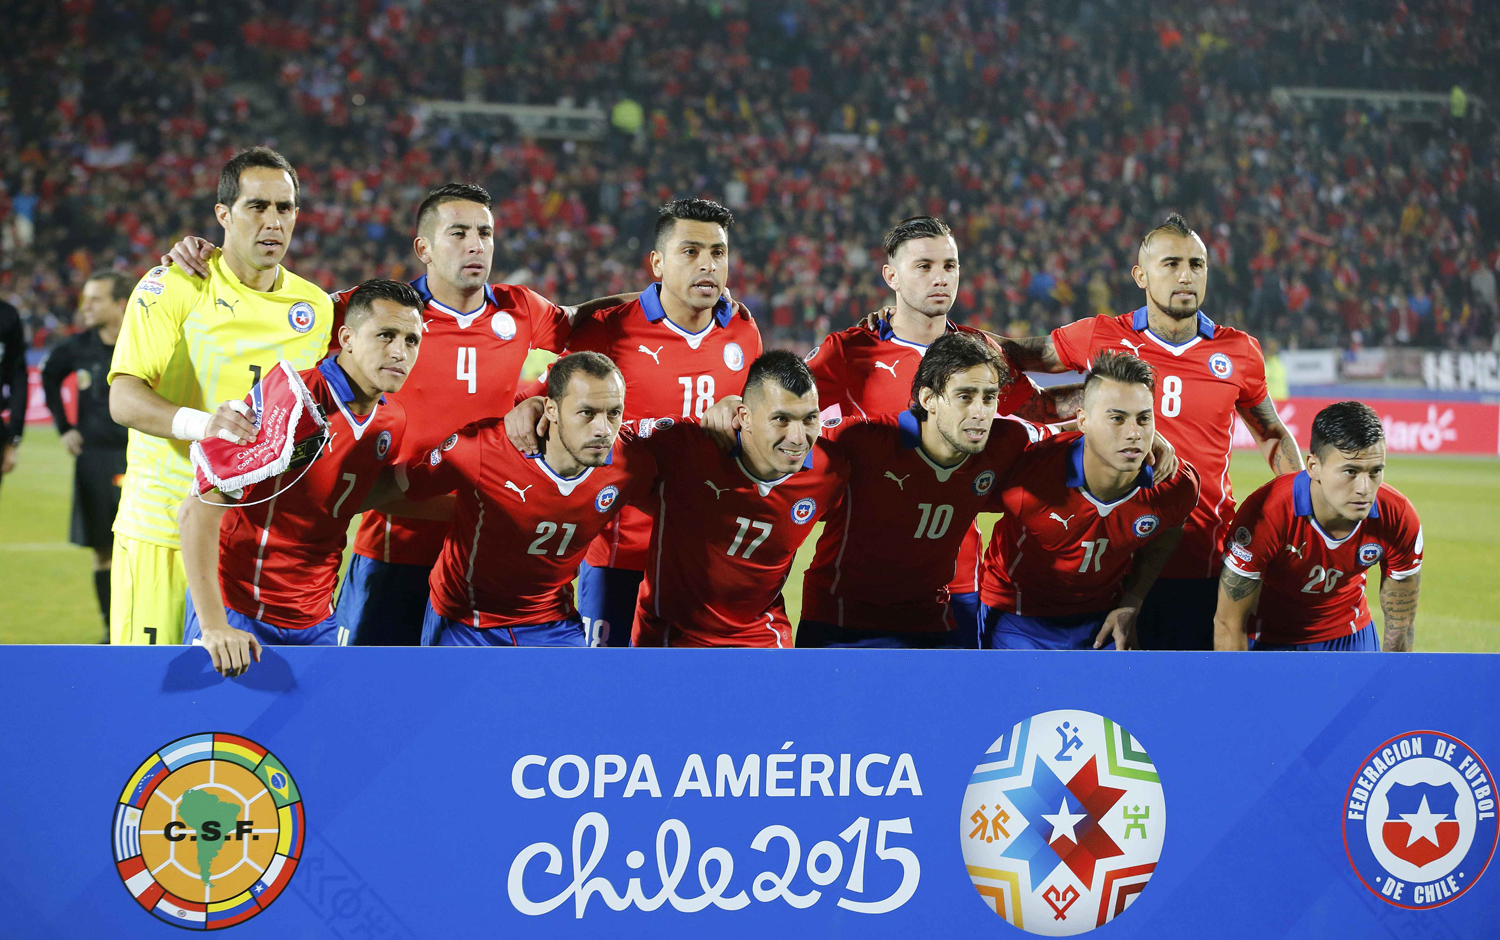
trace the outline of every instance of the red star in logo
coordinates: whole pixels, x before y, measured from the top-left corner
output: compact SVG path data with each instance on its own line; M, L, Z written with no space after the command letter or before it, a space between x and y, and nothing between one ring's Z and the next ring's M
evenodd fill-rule
M1069 791L1078 799L1090 819L1076 827L1081 834L1077 843L1063 835L1049 844L1051 848L1085 886L1091 888L1096 861L1122 855L1122 851L1098 822L1126 794L1124 789L1101 786L1098 780L1096 758L1091 758L1066 784Z

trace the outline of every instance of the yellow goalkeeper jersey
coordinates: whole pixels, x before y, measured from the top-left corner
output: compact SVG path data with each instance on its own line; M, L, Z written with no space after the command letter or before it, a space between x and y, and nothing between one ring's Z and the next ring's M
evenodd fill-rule
M245 286L230 270L219 252L208 262L209 277L197 279L175 266L154 267L132 292L109 370L109 381L122 374L136 376L151 385L156 393L174 404L211 412L223 401L243 398L262 374L283 358L299 370L313 367L328 351L334 309L326 292L282 267L271 292L260 292ZM187 441L160 438L131 429L128 442L127 465L114 531L123 536L174 548L179 547L176 509L188 492L192 476Z

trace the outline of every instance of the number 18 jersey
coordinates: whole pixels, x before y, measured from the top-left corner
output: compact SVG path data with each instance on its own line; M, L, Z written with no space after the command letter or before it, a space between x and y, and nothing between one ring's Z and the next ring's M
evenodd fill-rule
M558 351L569 335L567 312L527 287L492 283L483 290L484 303L470 313L460 313L434 300L424 276L411 283L426 304L422 312L423 332L418 358L400 392L392 396L403 404L410 421L405 443L398 458L403 464L441 443L450 432L483 418L502 415L511 409L524 361L532 347ZM368 511L361 520L354 551L362 556L389 563L431 566L440 554L450 523L388 516ZM351 289L334 295L336 310L335 331L341 320Z

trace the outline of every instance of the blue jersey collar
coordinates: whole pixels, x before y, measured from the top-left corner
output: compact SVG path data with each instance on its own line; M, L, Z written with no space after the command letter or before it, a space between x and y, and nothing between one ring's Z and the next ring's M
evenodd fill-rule
M735 433L736 443L729 455L737 459L743 455L743 450L740 438L740 433L737 429ZM810 448L806 457L802 465L802 469L811 469L814 462L814 458L815 448Z
M1067 465L1069 473L1065 484L1070 488L1086 489L1086 482L1083 465L1084 438L1081 436L1070 446ZM1153 468L1148 464L1143 464L1134 484L1138 487L1148 488L1154 486L1154 477Z
M648 321L656 323L667 317L659 296L663 285L659 282L653 284L640 294L639 302ZM713 309L713 319L720 328L726 327L733 313L729 301L721 295Z
M1313 506L1310 487L1311 482L1308 471L1304 470L1297 473L1294 478L1293 487L1294 508L1296 515L1303 517L1313 517ZM1368 518L1380 519L1378 498L1378 493L1376 498L1372 503Z
M433 303L434 299L428 287L426 274L409 283L417 292L425 305ZM483 288L484 299L487 304L498 309L499 305L489 284L485 284ZM468 316L479 311L458 312L464 316Z
M352 402L355 397L352 390L352 385L342 367L338 364L334 355L330 355L321 361L317 367L338 399L345 404ZM384 397L382 394L378 400L378 404L384 404Z
M1216 325L1207 315L1200 310L1197 314L1197 333L1205 339L1212 339L1215 333ZM1132 328L1136 331L1143 331L1149 328L1148 308L1144 306L1133 312Z
M925 345L903 339L896 335L888 319L882 317L878 322L876 331L881 341L895 341L924 350L929 348ZM950 320L945 325L945 333L952 333L957 331L957 325Z
M921 430L919 421L911 411L907 410L900 413L898 417L898 425L900 433L901 446L906 449L912 449L920 447L921 440L920 436Z

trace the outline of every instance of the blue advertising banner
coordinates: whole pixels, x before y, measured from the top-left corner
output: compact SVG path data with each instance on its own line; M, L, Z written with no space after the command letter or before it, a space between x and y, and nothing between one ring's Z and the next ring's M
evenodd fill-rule
M242 679L222 680L199 649L1 647L0 936L26 938L176 937L175 929L228 930L238 938L616 937L1065 936L1094 931L1111 938L1420 937L1495 937L1500 873L1488 872L1498 836L1490 765L1500 757L1494 710L1500 658L1463 655L1265 654L1261 655L800 651L273 649Z

